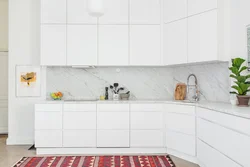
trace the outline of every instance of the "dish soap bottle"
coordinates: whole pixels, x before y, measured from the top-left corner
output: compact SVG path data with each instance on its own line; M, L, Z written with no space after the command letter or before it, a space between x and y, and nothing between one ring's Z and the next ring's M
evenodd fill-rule
M105 100L108 100L109 99L108 88L109 87L105 87Z

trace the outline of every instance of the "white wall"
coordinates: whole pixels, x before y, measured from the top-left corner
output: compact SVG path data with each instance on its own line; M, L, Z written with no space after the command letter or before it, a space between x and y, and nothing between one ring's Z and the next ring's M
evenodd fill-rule
M8 0L0 0L0 52L3 51L8 51Z

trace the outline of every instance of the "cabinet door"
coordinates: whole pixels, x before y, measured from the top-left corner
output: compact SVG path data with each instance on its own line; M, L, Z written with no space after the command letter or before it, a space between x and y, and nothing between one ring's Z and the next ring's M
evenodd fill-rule
M131 130L131 147L138 148L148 147L149 148L163 148L164 146L163 140L163 136L164 136L162 131L160 130Z
M63 147L96 147L96 130L64 130L63 133Z
M66 25L42 25L41 28L41 65L53 65L55 66L66 65Z
M67 3L67 23L74 24L97 24L97 18L89 15L88 10L87 1L89 0L68 0Z
M36 111L35 114L35 129L38 130L57 130L62 129L62 112L56 112L48 111L44 112Z
M161 57L161 26L159 25L131 25L130 28L130 65L160 65L162 64Z
M164 51L163 55L164 65L180 64L187 63L187 19L183 19L178 21L167 24L164 25Z
M161 22L161 0L130 0L130 24L160 24Z
M217 32L217 11L216 10L208 12L188 18L188 62L198 62L211 61L218 60L218 52L217 47L218 49L217 43L218 45Z
M128 26L126 25L102 25L100 26L99 27L99 65L128 65L128 57L129 59L128 52Z
M60 130L36 130L35 133L35 147L51 147L49 148L58 147L62 147L62 131Z
M68 25L67 30L67 65L97 65L97 26L95 25Z
M166 23L181 19L187 17L187 0L164 0L164 22Z
M188 0L188 14L189 16L192 15L200 13L213 9L217 8L217 0Z
M155 129L153 130L159 129L163 129L163 114L162 112L158 112L154 111L156 112L131 112L131 120L130 125L131 123L131 129L150 129Z
M41 0L41 23L66 23L66 12L67 0Z
M129 16L128 13L129 9L128 8L129 4L128 1L130 0L104 0L104 15L99 18L99 24L128 24L128 20Z

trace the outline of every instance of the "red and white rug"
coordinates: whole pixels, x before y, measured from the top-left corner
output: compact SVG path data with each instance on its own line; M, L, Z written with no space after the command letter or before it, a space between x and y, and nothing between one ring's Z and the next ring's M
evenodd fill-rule
M169 156L59 156L57 157L25 157L23 158L16 164L12 167L176 167Z

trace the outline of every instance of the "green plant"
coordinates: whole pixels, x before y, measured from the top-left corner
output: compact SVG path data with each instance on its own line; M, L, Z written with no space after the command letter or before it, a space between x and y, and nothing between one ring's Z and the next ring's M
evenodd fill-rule
M234 58L236 59L232 59L232 67L229 68L230 71L231 69L232 75L231 73L230 77L235 79L237 80L233 82L237 84L232 86L232 88L236 90L236 91L229 92L232 94L243 95L247 95L247 92L250 92L250 82L248 80L250 77L250 75L241 75L241 73L248 69L246 68L248 67L242 65L245 61L244 59L240 58Z

